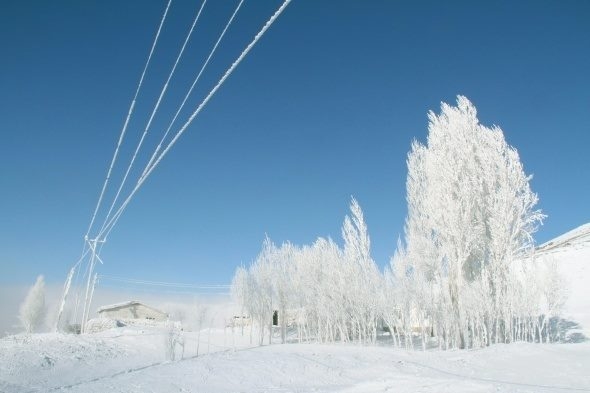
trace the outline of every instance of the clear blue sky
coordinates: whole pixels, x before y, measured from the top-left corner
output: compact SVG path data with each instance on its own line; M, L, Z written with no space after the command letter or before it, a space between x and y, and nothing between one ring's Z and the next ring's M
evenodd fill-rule
M509 143L517 148L548 218L536 237L539 243L590 221L590 1L330 1L294 0L193 124L139 192L106 243L99 273L146 279L200 283L228 283L239 263L249 263L257 254L266 232L276 242L310 243L319 236L330 236L340 242L340 228L352 194L358 199L365 212L376 260L382 267L393 253L398 236L404 236L406 157L412 138L426 139L428 110L439 110L440 101L454 103L456 94L464 94L477 106L482 123L501 126ZM42 272L49 282L60 282L80 254L85 233L133 93L166 1L35 1L5 0L0 3L0 284L30 283ZM120 165L127 163L152 106L200 2L174 0L127 138ZM237 2L210 1L167 97L149 134L145 154L151 151L208 50ZM189 108L193 107L279 5L281 1L246 1Z

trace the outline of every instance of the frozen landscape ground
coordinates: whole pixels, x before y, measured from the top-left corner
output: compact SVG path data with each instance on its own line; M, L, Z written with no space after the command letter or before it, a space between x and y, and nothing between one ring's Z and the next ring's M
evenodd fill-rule
M544 344L519 343L506 345L493 345L484 349L443 351L409 351L391 348L384 336L377 346L301 344L267 345L260 347L251 344L248 332L242 336L240 329L205 329L200 335L199 356L196 356L197 332L183 332L184 350L183 360L171 361L166 359L166 344L167 330L159 328L125 327L88 335L69 335L47 334L6 336L0 340L0 393L65 391L70 392L387 392L543 392L590 391L590 329L590 225L585 225L541 246L538 253L540 258L555 258L569 288L569 296L563 314L562 328L566 343ZM177 358L182 349L177 346Z

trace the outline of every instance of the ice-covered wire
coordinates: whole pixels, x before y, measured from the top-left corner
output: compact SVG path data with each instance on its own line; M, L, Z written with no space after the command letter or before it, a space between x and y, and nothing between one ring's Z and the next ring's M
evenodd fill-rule
M153 281L138 279L106 275L99 275L100 279L140 285L162 286L167 287L185 288L204 289L229 289L231 285L225 284L200 284L178 283L173 282Z
M244 0L241 0L234 11L213 47L188 91L169 125L156 149L152 155L142 174L143 177L157 156L169 133L176 121L179 115L196 85L211 59L229 27L234 19Z
M138 286L133 288L123 285L118 285L115 283L110 282L101 282L101 287L107 287L121 289L132 289L134 293L164 293L168 294L197 295L204 295L227 296L231 296L231 293L227 290L208 290L185 288L161 287L144 287Z
M181 128L165 149L142 177L141 176L134 188L120 207L100 233L99 237L106 239L108 235L131 200L136 193L155 168L172 147L194 119L201 111L211 98L259 40L270 27L291 1L292 0L285 0L284 2L271 17L256 35L253 40L233 63L214 87L196 109L185 124Z
M140 180L144 180L149 175L180 137L217 91L254 46L278 17L290 2L292 0L285 0L283 4L267 22L254 38L252 42L248 45L240 55L233 63L214 87L196 109L165 149L158 157L157 159Z
M166 18L172 0L169 0L161 20L155 37L153 42L146 62L133 98L129 108L127 116L122 129L120 135L111 163L96 206L91 219L86 235L87 238L91 231L98 212L114 166L118 155L119 149L125 136L126 130L133 112L138 95L140 90L153 53L155 49L161 30Z
M138 153L151 126L153 120L158 110L162 100L165 95L169 84L181 59L187 44L199 19L207 0L204 0L196 15L177 57L169 74L168 77L163 86L159 96L150 116L143 133L136 148L119 187L100 230L101 231L107 223L116 204L130 172L136 159Z

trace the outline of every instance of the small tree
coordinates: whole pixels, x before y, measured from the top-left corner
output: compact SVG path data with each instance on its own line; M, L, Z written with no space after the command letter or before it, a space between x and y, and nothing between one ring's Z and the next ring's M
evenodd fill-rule
M197 304L195 307L196 327L198 331L196 355L198 357L199 353L200 341L201 332L203 328L203 324L209 315L209 308L205 305L201 304Z
M380 273L370 254L370 239L362 210L356 199L352 196L350 206L351 216L346 215L342 229L342 236L344 240L344 260L351 273L349 283L354 292L354 297L350 297L353 317L357 319L359 343L365 341L374 343L376 339L377 304L375 300L377 296L376 290L380 284Z
M29 291L23 303L21 304L19 314L19 319L28 334L38 330L41 326L44 320L46 314L45 293L45 285L43 275L37 277L36 283L33 286Z

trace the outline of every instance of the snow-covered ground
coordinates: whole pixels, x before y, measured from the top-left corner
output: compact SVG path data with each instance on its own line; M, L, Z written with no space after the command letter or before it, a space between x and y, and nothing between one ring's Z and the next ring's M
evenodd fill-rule
M496 345L480 350L454 351L415 351L397 350L387 346L367 347L352 345L293 344L251 347L237 333L235 350L229 331L217 330L212 333L214 342L207 354L207 334L201 336L201 355L196 358L194 333L186 333L185 359L173 362L165 360L163 331L122 330L83 336L37 335L27 339L21 336L2 339L0 359L0 392L44 392L48 391L93 392L314 392L320 391L339 392L537 392L590 391L590 343L570 344L526 344ZM227 347L221 345L225 337Z
M86 335L70 335L48 334L8 336L0 339L0 393L65 391L72 392L393 392L545 392L590 391L590 341L584 340L590 333L590 225L586 225L541 246L537 255L541 258L554 258L569 286L569 297L565 305L564 318L569 325L568 337L574 338L570 344L539 344L521 343L493 346L477 350L440 351L408 351L391 348L384 339L379 346L296 344L255 346L251 344L248 328L242 336L241 329L219 328L202 330L198 341L198 332L182 332L178 338L184 343L184 355L180 361L181 346L176 347L177 361L172 361L165 355L170 329L154 327L124 327Z

